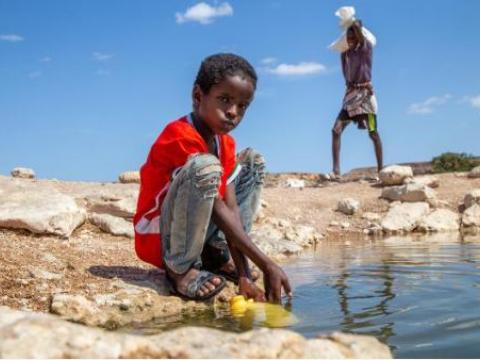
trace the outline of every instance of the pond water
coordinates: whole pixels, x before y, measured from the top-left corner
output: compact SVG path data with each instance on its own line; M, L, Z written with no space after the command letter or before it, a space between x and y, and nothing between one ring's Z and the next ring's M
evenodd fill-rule
M425 237L393 237L377 240L354 240L319 244L316 249L284 265L294 288L294 298L289 308L299 321L287 327L308 337L339 330L352 333L373 335L391 347L394 357L411 358L480 358L480 237L461 237L456 234L438 234ZM227 309L165 319L140 325L129 330L138 333L149 334L183 325L209 326L225 330L240 332L265 325L261 320L232 317Z

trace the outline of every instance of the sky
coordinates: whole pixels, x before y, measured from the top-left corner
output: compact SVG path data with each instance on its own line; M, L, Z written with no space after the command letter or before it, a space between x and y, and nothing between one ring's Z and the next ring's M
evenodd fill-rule
M378 126L383 143L385 164L430 160L446 150L480 155L480 45L478 21L480 1L454 0L355 1L317 0L230 0L226 1L134 0L0 0L0 175L7 175L16 166L33 168L39 178L91 181L115 181L121 172L138 169L144 162L151 146L165 125L191 111L191 88L201 60L212 53L231 52L244 56L257 69L259 80L255 98L239 127L233 131L238 150L250 146L264 154L270 172L329 172L331 168L331 128L341 106L344 89L339 54L327 48L341 33L335 11L342 6L355 6L357 18L378 38L374 51L373 80L379 105ZM341 166L343 172L359 167L376 165L373 147L367 133L350 125L342 136Z

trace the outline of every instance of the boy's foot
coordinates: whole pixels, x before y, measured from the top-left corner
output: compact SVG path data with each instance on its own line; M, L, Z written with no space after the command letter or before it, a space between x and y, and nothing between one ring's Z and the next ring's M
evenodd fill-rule
M343 181L342 180L342 176L338 173L336 172L332 172L328 174L330 179L330 181L339 182Z
M212 272L225 277L226 279L231 281L237 284L239 280L239 277L237 272L236 267L232 258L231 258L219 268L217 270L211 269ZM260 275L259 274L256 270L251 270L251 279L253 282L257 281Z
M193 300L205 300L210 298L219 293L225 287L225 280L223 277L215 275L207 271L202 271L192 268L183 274L177 274L167 269L166 272L167 279L170 283L172 292L177 295Z

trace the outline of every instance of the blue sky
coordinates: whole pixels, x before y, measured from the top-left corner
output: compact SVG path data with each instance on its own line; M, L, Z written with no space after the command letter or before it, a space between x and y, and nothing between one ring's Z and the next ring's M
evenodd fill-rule
M478 23L480 1L453 0L359 1L270 0L256 1L194 1L152 0L128 1L0 0L0 174L7 175L14 166L32 167L40 178L112 181L122 172L139 168L144 161L151 145L166 123L188 113L191 108L190 91L199 63L205 56L218 52L234 52L247 58L258 71L259 81L256 96L241 125L233 132L239 148L253 146L266 156L270 172L293 171L326 172L331 168L331 127L340 107L344 89L338 54L326 47L341 34L334 12L342 5L355 6L358 16L377 38L374 54L373 80L379 104L379 130L383 140L386 163L428 160L446 150L480 155L480 45ZM350 126L342 138L342 171L375 164L374 152L367 133Z

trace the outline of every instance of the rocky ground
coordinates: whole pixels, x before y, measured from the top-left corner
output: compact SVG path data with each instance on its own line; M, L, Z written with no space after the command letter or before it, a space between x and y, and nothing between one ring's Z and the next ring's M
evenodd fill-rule
M2 268L0 279L0 306L0 312L10 319L22 319L22 325L12 322L0 324L0 334L10 334L7 339L19 341L12 333L12 327L47 321L59 321L57 317L47 319L25 314L52 313L64 319L87 325L112 329L128 324L213 306L220 306L236 292L231 285L214 301L207 303L187 302L169 295L162 272L136 259L133 247L131 220L134 213L138 187L132 174L127 183L87 183L32 179L32 175L17 177L0 176L0 264ZM384 173L380 182L369 180L371 176L356 174L345 182L332 182L320 175L302 174L278 174L269 176L263 196L263 204L254 227L252 238L263 250L279 261L284 261L319 241L331 241L346 236L379 236L390 233L456 231L476 231L480 225L480 188L480 178L466 173L444 174L429 178L414 176L410 169L394 169L393 173ZM148 344L132 352L119 350L115 356L168 354ZM274 357L300 357L315 354L307 351L296 354L278 352ZM0 341L0 358L8 355L8 345L20 343ZM219 356L248 356L238 352L218 352ZM354 356L339 344L343 357ZM123 336L114 340L122 344L131 340ZM75 352L67 353L61 357L75 356ZM212 353L205 353L207 357L218 357ZM293 334L299 342L307 341ZM142 352L145 347L154 352ZM255 353L255 357L261 357L261 353Z

